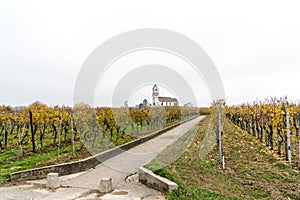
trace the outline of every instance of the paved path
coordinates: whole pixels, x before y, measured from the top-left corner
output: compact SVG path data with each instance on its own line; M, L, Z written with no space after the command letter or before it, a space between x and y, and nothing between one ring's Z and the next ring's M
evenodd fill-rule
M11 199L21 200L48 199L83 199L132 199L164 199L164 196L159 192L149 188L139 183L126 183L125 181L126 177L138 172L139 167L148 162L158 154L170 144L186 133L190 129L194 127L203 118L202 116L185 123L155 138L135 147L130 150L108 160L92 169L82 173L61 177L61 181L62 187L54 191L48 190L40 186L45 184L46 179L26 182L28 184L12 187L4 187L0 188L0 199L6 200ZM108 177L113 179L113 184L114 192L100 197L95 191L97 190L100 178L106 178Z

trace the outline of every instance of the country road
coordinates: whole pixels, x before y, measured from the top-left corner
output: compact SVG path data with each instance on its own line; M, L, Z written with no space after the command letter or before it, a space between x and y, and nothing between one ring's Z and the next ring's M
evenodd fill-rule
M157 191L149 188L139 183L126 183L124 179L128 176L138 172L139 167L143 165L152 159L169 145L178 139L196 125L205 117L201 116L164 133L161 135L133 148L114 157L98 165L94 168L82 173L61 177L61 183L62 187L54 191L50 191L40 186L45 184L45 180L28 181L25 185L21 185L10 187L0 187L0 199L6 200L11 199L21 200L48 199L106 199L164 199L163 195ZM100 178L112 178L114 191L113 193L99 197L95 191L98 187Z

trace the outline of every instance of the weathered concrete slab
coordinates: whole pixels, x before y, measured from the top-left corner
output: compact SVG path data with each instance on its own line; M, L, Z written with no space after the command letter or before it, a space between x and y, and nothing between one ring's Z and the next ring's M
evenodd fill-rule
M170 192L175 189L179 186L175 183L165 178L155 174L151 171L143 167L140 167L139 176L139 181L147 186L163 192Z

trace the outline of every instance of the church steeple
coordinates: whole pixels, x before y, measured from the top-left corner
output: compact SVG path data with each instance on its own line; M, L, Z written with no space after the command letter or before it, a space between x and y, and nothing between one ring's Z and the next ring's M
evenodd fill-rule
M159 99L158 101L159 93L159 89L157 85L158 84L155 84L152 90L153 105L153 106L158 105L159 105Z

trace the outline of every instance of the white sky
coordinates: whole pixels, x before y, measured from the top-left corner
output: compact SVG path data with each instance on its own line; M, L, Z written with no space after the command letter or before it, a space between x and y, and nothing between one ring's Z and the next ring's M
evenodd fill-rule
M113 0L101 1L29 1L0 0L0 104L19 105L28 105L34 101L39 100L50 105L59 104L71 105L73 101L73 91L77 75L81 66L90 53L103 42L115 35L134 29L143 28L161 28L175 31L184 34L199 44L208 54L214 62L221 76L229 104L236 104L272 96L281 96L288 95L289 99L296 100L300 99L299 79L300 75L300 4L296 1L260 1L256 0L246 1L198 1L153 0L149 1L134 0L118 1ZM203 97L198 103L202 105L209 105L209 98L203 90ZM148 91L138 91L133 99L140 101ZM203 88L195 84L195 88ZM103 104L108 103L104 100Z

